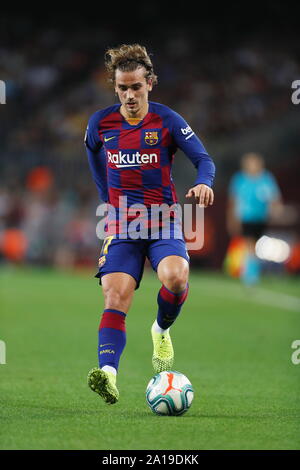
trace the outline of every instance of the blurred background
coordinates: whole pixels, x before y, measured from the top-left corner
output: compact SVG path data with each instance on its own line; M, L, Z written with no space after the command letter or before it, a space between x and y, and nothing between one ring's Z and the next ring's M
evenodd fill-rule
M299 5L278 0L254 2L167 2L81 2L68 4L16 2L0 7L0 80L6 84L6 104L0 104L0 443L0 449L245 449L299 449L299 350L298 346L300 310L299 274L300 270L300 105L292 102L292 83L300 77ZM102 312L103 296L95 276L102 241L96 237L98 194L90 172L83 141L88 119L97 110L115 103L116 97L107 82L103 62L106 48L134 42L142 43L151 54L158 83L150 95L150 100L160 102L180 113L199 136L216 164L215 203L205 211L205 245L199 252L191 252L191 288L184 311L174 328L176 367L190 378L196 391L194 404L186 419L172 422L172 432L165 432L165 425L150 417L145 402L145 388L152 375L150 329L157 307L156 301L159 282L149 266L134 301L127 323L128 339L119 374L120 402L113 411L101 405L86 385L86 374L96 363L99 317ZM282 193L283 209L268 219L259 248L264 275L258 288L246 289L239 278L244 252L243 242L228 220L229 187L243 155L249 152L261 152ZM185 194L195 181L196 169L179 150L174 159L173 175L180 203L186 203Z
M269 219L266 234L284 241L289 247L279 259L265 258L266 271L296 276L300 272L299 235L300 105L292 104L292 82L300 78L300 46L297 23L298 17L282 2L263 2L259 6L234 4L212 8L200 6L196 14L188 4L160 5L154 2L111 9L98 7L64 13L55 10L40 12L3 11L0 21L0 78L6 84L6 104L0 104L0 263L4 265L42 265L64 269L88 268L93 274L97 267L100 243L96 236L96 209L100 201L88 167L83 140L88 118L97 110L115 103L116 98L106 79L103 60L105 50L109 47L131 42L138 42L146 46L152 57L159 83L151 93L150 99L169 106L182 115L202 140L217 167L215 183L215 204L205 212L205 244L202 250L192 253L192 267L226 271L235 276L234 266L228 260L228 249L231 239L226 226L228 187L231 177L239 168L241 156L247 152L259 152L264 156L267 168L273 173L281 190L284 210L280 217ZM185 203L184 195L194 182L196 172L187 158L178 150L175 159L173 174L180 202Z

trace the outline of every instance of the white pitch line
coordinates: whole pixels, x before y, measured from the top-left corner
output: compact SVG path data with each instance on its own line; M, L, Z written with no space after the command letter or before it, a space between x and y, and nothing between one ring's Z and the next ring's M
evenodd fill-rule
M236 299L245 301L246 302L259 303L282 309L293 311L300 313L300 298L283 293L281 293L259 287L253 287L247 288L242 285L230 285L229 283L215 280L208 280L201 279L201 285L203 288L203 292L210 287L214 290L214 296L230 298L232 300ZM218 286L222 288L219 291Z
M277 307L279 306L285 309L296 311L300 313L300 299L294 296L289 295L284 293L275 292L264 288L256 288L254 292L254 300L257 300L263 303Z

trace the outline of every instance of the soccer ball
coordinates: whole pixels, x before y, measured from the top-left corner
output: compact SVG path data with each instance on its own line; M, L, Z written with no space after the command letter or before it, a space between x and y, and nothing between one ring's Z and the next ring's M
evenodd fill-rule
M146 391L146 399L147 403L153 412L159 415L179 416L186 412L190 407L192 403L194 395L193 387L187 377L178 371L164 371L157 374L149 381Z

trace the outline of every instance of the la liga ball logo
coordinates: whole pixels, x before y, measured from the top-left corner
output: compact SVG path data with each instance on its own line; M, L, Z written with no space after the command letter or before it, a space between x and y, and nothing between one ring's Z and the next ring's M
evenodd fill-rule
M147 385L146 392L146 401L151 410L158 415L179 416L187 412L191 405L194 397L194 390L192 384L186 376L180 372L176 371L162 371L154 376Z

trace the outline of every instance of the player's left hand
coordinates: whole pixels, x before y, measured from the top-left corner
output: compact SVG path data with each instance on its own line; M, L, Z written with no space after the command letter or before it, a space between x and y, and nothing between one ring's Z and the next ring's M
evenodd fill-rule
M214 200L214 194L212 189L208 186L204 184L199 184L188 190L190 191L185 195L188 198L195 197L196 200L200 207L201 206L208 207L208 206L213 204Z

